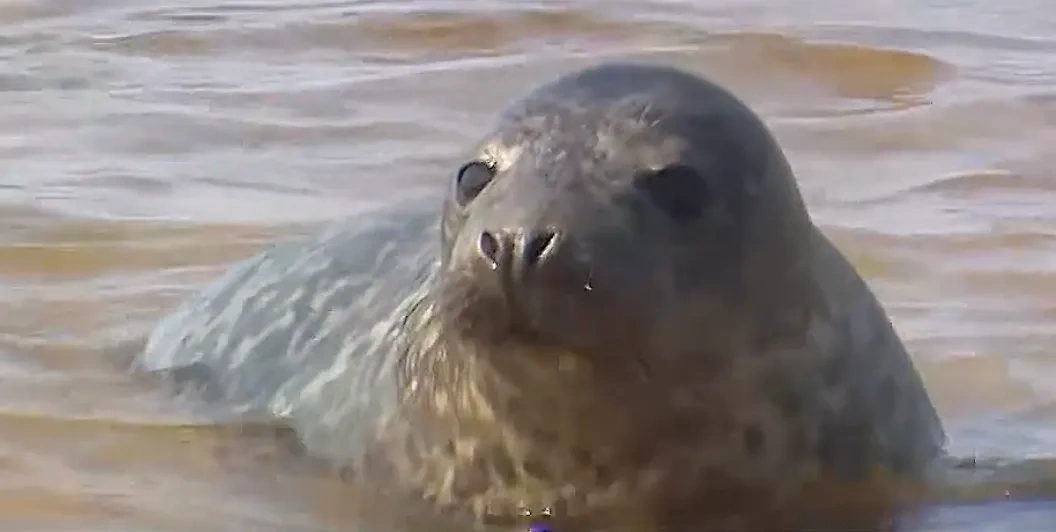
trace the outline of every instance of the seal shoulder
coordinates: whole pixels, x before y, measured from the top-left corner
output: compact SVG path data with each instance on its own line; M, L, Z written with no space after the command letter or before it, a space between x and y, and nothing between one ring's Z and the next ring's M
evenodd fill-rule
M146 371L163 372L194 366L200 369L209 380L216 382L225 404L239 411L263 411L273 416L287 417L321 399L305 397L313 389L317 397L323 384L344 377L346 388L366 379L355 378L373 368L355 367L370 350L379 327L392 320L434 260L435 252L430 246L437 217L431 209L414 204L339 221L310 236L279 243L230 268L225 274L183 302L175 311L161 320L150 336L137 364Z

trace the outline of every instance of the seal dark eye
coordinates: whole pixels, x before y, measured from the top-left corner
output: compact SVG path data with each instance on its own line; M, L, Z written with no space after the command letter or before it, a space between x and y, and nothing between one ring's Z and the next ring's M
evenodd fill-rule
M477 160L464 164L458 171L456 179L456 199L460 206L464 206L476 198L491 181L495 175L494 167L486 162Z
M676 222L685 223L700 217L711 198L709 186L705 179L693 168L685 165L676 164L662 168L647 175L640 176L636 183L650 198L652 202L662 209Z

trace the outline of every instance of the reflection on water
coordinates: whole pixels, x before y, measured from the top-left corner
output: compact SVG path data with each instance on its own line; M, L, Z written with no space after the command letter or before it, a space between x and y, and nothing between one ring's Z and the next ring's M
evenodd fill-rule
M193 401L172 400L157 384L127 374L124 364L157 318L230 263L285 235L303 232L315 224L433 186L503 104L541 80L604 56L662 60L708 74L735 90L765 117L787 149L815 218L866 275L916 358L951 433L951 450L962 455L1046 459L1056 447L1056 358L1051 353L1056 334L1056 115L1056 14L1044 0L1024 0L1009 5L978 0L837 2L828 0L378 2L336 1L226 3L204 0L9 0L0 4L0 224L0 528L7 530L334 530L362 518L346 485L276 447L270 430L238 431L219 425ZM1038 530L1056 516L1043 502L941 507L925 530ZM1003 469L1008 485L1030 478L1047 462L1036 462L1026 471Z

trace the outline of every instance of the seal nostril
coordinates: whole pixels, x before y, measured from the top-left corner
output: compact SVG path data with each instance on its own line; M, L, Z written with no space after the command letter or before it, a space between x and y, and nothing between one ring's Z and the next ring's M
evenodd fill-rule
M496 237L489 231L482 231L479 237L478 246L479 250L484 258L488 261L489 265L493 268L497 267L498 259L497 255L499 251L500 245Z
M527 235L526 238L523 259L527 265L534 265L542 260L547 252L552 248L556 237L556 232L551 230L546 230Z

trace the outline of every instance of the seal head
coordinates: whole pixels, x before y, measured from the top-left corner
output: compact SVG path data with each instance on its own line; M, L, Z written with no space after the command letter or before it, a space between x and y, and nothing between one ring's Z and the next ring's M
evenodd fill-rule
M808 244L802 235L810 223L785 161L761 122L727 91L677 71L643 66L589 69L537 90L505 114L473 159L458 169L445 205L443 229L443 294L451 310L451 326L466 338L481 342L523 342L537 351L545 344L586 357L610 369L670 371L689 356L694 367L726 358L723 342L734 333L774 335L774 322L801 314L803 286L810 284L805 260ZM488 346L496 357L506 351Z

